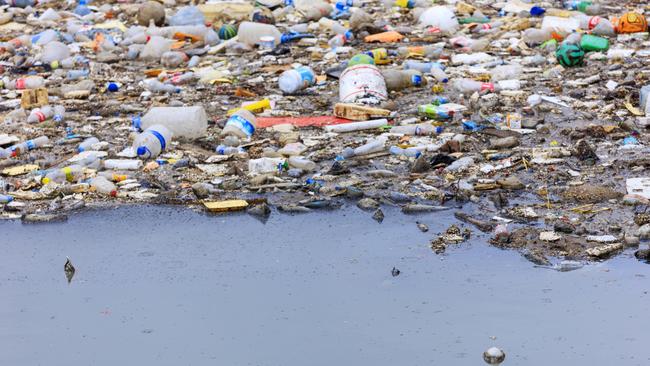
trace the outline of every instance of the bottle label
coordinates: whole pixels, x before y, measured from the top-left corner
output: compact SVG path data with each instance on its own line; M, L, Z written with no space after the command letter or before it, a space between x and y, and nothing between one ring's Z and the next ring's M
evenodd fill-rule
M41 122L45 121L46 117L44 113L41 111L35 111L34 113L38 119L39 122Z
M252 136L255 130L255 127L248 121L242 117L238 115L234 115L229 118L227 125L231 125L243 131L248 137Z
M596 25L600 22L601 18L598 16L594 16L590 18L588 23L588 27L590 30L596 27Z
M20 78L16 80L15 84L15 88L19 90L25 89L26 85L26 79L22 78Z
M481 28L484 30L488 30L492 29L492 27L490 23L485 23L481 25Z
M309 68L305 67L300 67L295 70L300 74L300 75L304 85L304 87L307 87L314 84L315 82L314 74Z
M422 77L419 75L413 75L412 78L412 82L413 86L421 86L422 82Z
M29 140L25 142L26 145L28 150L32 150L36 148L36 146L33 140Z
M481 92L487 90L493 92L495 91L494 84L492 83L482 83L481 86Z
M388 54L386 49L384 48L379 48L370 51L373 58L376 64L380 64L384 63L388 61Z
M148 130L149 132L157 138L159 142L161 147L161 151L164 151L166 147L166 142L164 137L158 132L154 130Z
M70 167L66 167L61 170L65 175L67 181L69 182L73 182L74 178L72 173L72 169Z

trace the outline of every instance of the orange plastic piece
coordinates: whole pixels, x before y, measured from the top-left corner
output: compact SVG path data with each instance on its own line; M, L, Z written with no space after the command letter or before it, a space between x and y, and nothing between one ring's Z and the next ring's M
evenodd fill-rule
M180 32L176 32L173 36L174 39L181 40L187 40L189 39L192 43L201 41L203 39L202 38L192 34L189 34Z
M370 35L365 37L363 41L370 43L370 42L391 43L397 42L401 41L404 37L403 35L395 31L388 31L390 32L385 32L377 34Z
M644 15L634 12L628 12L621 16L614 24L617 32L620 33L629 33L648 32L648 24L646 19Z

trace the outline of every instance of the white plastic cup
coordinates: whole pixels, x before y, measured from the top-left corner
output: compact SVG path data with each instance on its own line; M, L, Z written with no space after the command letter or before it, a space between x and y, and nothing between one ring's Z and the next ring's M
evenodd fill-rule
M342 72L339 81L339 98L342 103L354 103L362 99L370 97L382 101L386 100L388 96L385 81L379 69L373 65L363 64L349 67Z

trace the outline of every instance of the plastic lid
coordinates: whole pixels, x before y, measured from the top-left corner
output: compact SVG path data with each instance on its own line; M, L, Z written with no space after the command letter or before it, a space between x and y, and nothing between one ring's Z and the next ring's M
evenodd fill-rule
M147 152L147 147L145 146L139 146L136 151L137 151L137 155L140 156L145 155Z

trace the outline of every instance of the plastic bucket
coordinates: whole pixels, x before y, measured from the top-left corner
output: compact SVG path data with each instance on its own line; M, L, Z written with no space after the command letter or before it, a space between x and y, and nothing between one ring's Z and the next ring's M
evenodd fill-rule
M387 99L387 91L384 79L378 68L373 65L362 64L349 67L344 70L339 79L339 97L341 102L346 103L353 103L367 99L370 101L383 101Z

